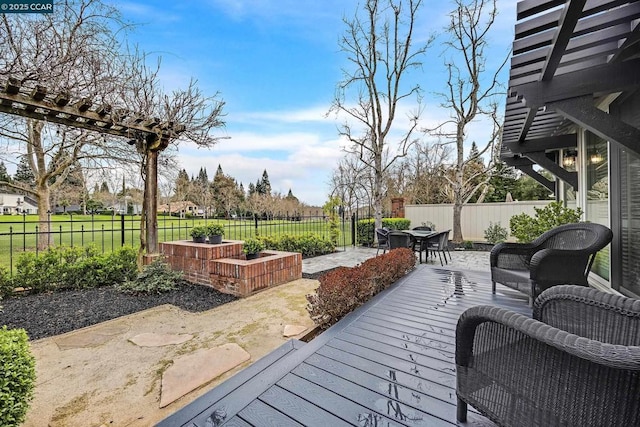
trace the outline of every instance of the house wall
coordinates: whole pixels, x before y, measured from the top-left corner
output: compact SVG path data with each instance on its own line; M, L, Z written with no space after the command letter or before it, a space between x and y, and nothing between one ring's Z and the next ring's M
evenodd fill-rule
M25 210L27 214L37 214L38 212L37 206L32 204L25 200L23 195L0 193L0 215L9 215L22 214Z
M552 201L519 201L514 202L467 204L463 207L461 225L464 239L476 242L485 242L484 231L493 223L498 223L509 231L509 221L512 216L523 213L535 216L535 208L542 208ZM436 226L436 230L445 230L453 228L453 204L439 204L437 205L405 205L405 217L411 221L411 227L419 226L424 222L431 222ZM510 236L509 240L513 240Z

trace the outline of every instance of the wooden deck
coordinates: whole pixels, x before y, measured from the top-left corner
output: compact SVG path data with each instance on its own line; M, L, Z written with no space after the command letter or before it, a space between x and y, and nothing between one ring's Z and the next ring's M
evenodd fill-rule
M461 313L468 307L487 304L508 308L530 316L531 312L524 295L500 286L496 295L491 295L490 274L420 265L413 272L307 344L297 341L291 341L255 363L158 424L162 427L187 426L191 427L236 426L286 426L290 425L331 426L351 425L358 426L448 426L456 424L455 368L454 359L456 322ZM494 425L471 408L466 425L487 426Z

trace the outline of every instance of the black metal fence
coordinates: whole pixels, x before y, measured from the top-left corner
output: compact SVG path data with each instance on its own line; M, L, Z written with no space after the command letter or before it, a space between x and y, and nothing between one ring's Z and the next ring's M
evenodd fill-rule
M39 253L38 241L42 239L46 241L47 245L84 246L94 245L102 253L113 251L117 247L128 245L138 247L140 243L140 216L122 215L105 216L97 215L49 215L44 224L35 216L24 215L20 217L0 217L4 221L0 221L0 266L7 268L13 273L16 259L19 253L30 251ZM267 216L257 215L224 219L215 219L195 217L179 217L160 214L158 218L158 238L159 242L181 240L190 240L190 230L195 226L214 222L223 224L225 231L224 238L228 240L242 240L259 235L264 236L298 235L308 233L313 233L329 239L331 234L328 217L320 212L314 215L282 214ZM337 246L343 247L356 244L355 215L348 217L341 215L338 223L340 231ZM47 226L49 232L43 232L43 225Z

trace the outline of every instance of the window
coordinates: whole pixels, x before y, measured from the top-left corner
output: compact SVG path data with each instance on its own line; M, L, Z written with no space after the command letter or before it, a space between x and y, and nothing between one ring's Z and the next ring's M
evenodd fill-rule
M622 278L621 286L640 296L640 157L623 149L621 157L621 249L622 256L621 265Z
M585 185L586 197L585 216L587 221L601 224L609 226L609 195L608 148L607 141L586 130L585 135L585 155L583 159L585 163L586 176ZM608 246L599 252L592 268L592 271L608 281L610 277L609 271L610 263L609 259L610 247Z

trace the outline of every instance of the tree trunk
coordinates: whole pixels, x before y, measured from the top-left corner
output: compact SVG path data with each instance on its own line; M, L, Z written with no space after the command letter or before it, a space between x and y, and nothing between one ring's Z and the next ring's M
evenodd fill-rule
M55 244L53 236L50 232L50 191L47 183L45 181L42 185L38 185L36 189L38 196L38 209L39 227L37 239L37 244L38 250L46 250L49 246Z
M452 239L454 243L463 243L463 237L461 227L461 214L463 205L460 201L456 200L453 207L453 239Z
M157 169L158 151L150 151L147 158L145 188L145 227L147 254L154 254L158 252L157 214Z

